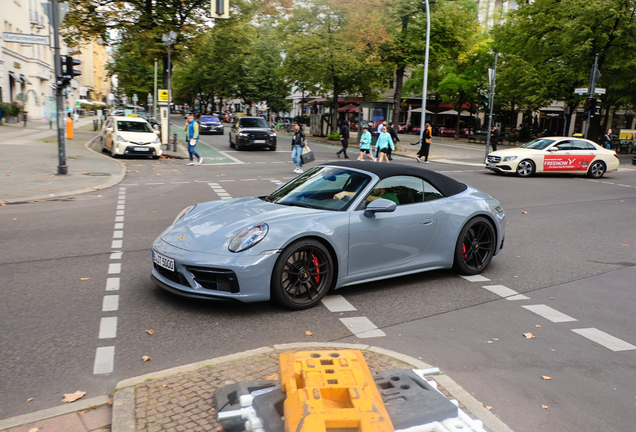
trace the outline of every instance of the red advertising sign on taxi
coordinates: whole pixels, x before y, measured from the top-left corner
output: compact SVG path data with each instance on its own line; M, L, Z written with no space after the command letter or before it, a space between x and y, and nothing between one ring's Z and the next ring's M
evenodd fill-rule
M589 163L596 157L593 155L561 155L545 156L543 169L546 171L587 170Z

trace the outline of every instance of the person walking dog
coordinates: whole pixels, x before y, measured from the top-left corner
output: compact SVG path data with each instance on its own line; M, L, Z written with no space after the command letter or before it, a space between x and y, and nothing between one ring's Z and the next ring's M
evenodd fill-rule
M195 150L196 145L198 141L200 128L198 122L194 118L194 114L189 114L185 125L184 130L186 135L186 139L190 162L185 165L194 165L193 157L196 156L198 160L198 165L201 165L203 163L203 159Z

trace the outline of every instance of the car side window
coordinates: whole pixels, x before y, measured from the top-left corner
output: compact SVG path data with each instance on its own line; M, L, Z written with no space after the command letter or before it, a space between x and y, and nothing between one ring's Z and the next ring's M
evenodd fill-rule
M573 140L572 150L596 150L596 148L591 144L586 141L580 140Z
M428 202L428 201L432 201L437 199L444 198L444 195L440 192L433 186L427 182L423 180L424 190L424 200Z
M398 206L416 203L424 201L424 193L423 180L419 178L410 176L394 176L381 180L365 200L366 204L376 199L381 198L388 199L395 202Z
M570 141L565 140L567 141L562 141L558 143L555 147L560 151L568 151L572 149L572 146L570 142Z

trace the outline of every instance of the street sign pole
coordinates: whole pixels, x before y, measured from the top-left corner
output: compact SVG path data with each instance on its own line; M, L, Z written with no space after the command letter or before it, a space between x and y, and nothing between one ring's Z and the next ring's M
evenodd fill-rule
M58 175L65 175L69 172L66 163L66 147L64 131L64 124L65 118L63 94L63 89L60 80L62 73L62 69L60 53L59 36L59 11L58 0L51 0L51 12L53 31L54 59L54 68L56 80L56 87L55 91L56 99L56 120L58 143L58 154L59 158L58 165Z
M590 79L590 85L589 89L588 98L594 97L595 91L595 83L598 78L597 76L598 68L597 64L598 60L598 54L596 54L594 64L592 68ZM587 139L588 135L589 125L594 113L589 112L586 122L584 138Z

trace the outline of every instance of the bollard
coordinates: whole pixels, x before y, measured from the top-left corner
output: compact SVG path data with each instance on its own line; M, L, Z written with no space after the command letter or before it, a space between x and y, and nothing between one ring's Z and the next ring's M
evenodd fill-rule
M97 122L97 120L93 120L93 130L96 131L97 131L98 120Z
M52 120L49 120L49 124L51 130L52 128Z
M173 147L173 152L176 152L177 150L177 133L174 134Z
M28 126L27 125L27 114L25 111L23 115L24 127Z

